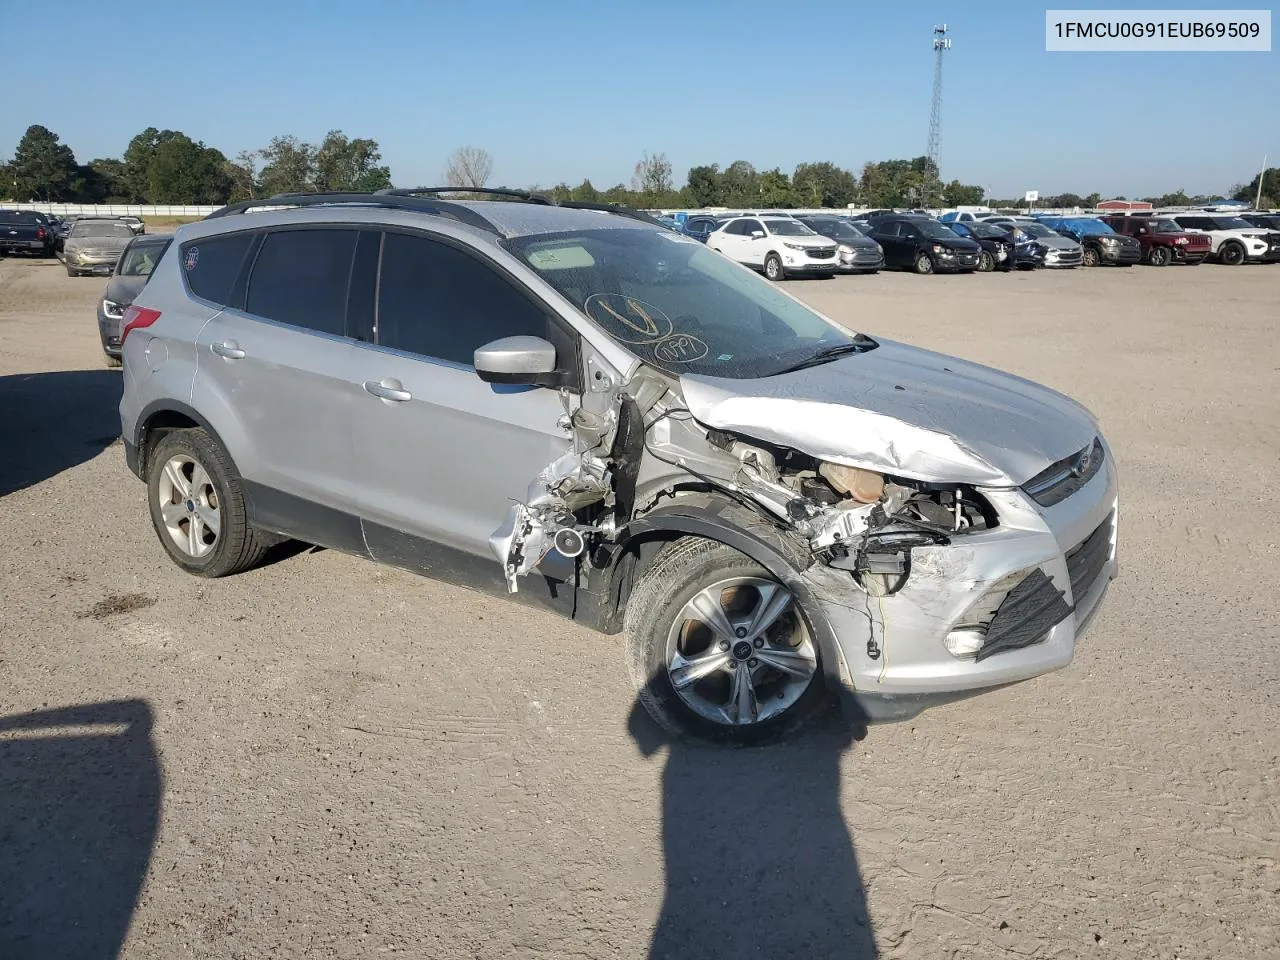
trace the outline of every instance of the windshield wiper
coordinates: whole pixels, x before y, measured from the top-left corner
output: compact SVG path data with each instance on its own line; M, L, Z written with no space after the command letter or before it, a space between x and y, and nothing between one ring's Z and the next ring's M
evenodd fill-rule
M876 342L870 338L859 334L850 342L831 345L792 366L783 369L778 373L789 373L825 363L852 354L865 352L877 346Z

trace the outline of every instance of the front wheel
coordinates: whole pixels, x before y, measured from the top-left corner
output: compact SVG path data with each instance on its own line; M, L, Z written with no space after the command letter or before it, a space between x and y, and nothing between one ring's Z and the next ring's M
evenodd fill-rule
M203 429L178 430L165 435L148 455L148 496L151 518L159 539L173 561L188 573L209 578L224 577L257 565L269 545L268 539L248 523L240 477L227 454Z
M995 267L995 259L990 253L985 250L980 254L978 272L992 272Z
M818 647L797 598L754 561L726 545L704 538L686 537L666 546L642 575L628 603L626 620L628 667L641 704L658 724L674 735L714 742L748 744L765 742L796 729L826 701Z
M1224 244L1220 249L1219 258L1222 263L1228 265L1238 265L1244 262L1246 258L1246 252L1243 245L1233 241Z
M1148 256L1148 263L1153 266L1162 267L1168 265L1171 260L1171 253L1168 247L1152 247Z
M934 264L932 258L926 253L920 253L917 258L914 265L914 269L917 274L924 275L932 274L934 271Z
M1097 250L1087 246L1083 251L1082 258L1082 265L1086 267L1097 267L1100 263L1100 256Z
M767 278L772 281L782 281L785 277L785 272L781 260L776 254L770 253L766 258L764 264L764 273Z

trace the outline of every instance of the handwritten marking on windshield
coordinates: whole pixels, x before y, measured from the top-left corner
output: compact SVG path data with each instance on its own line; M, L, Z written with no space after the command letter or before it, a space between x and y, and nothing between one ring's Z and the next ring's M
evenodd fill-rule
M655 358L660 362L675 363L688 363L700 360L707 356L709 349L707 344L699 338L685 334L673 334L653 346Z

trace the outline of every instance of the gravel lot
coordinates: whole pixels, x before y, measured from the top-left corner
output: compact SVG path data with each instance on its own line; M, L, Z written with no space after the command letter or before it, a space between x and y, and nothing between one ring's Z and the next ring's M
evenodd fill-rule
M92 314L103 281L67 278L56 261L5 259L0 266L0 957L334 957L529 957L1244 958L1280 956L1280 527L1276 491L1280 445L1280 266L1109 269L924 279L900 274L792 283L789 288L848 325L999 366L1071 393L1099 414L1122 466L1121 575L1069 669L851 739L836 726L770 749L719 752L665 743L634 717L618 641L540 613L327 551L288 551L262 570L214 583L188 578L167 560L148 522L143 486L127 473L118 441L119 373L104 369Z

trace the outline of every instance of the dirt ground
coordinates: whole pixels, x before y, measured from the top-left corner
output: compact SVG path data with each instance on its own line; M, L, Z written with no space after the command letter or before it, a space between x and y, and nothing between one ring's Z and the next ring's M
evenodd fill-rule
M137 957L559 957L1238 958L1280 957L1280 503L1280 266L1110 269L931 278L897 274L792 283L789 288L849 326L992 364L1067 391L1098 413L1122 467L1120 577L1068 669L851 739L839 724L765 750L713 751L661 742L633 713L618 641L540 613L331 552L287 552L266 568L219 582L190 579L168 561L149 524L143 486L127 473L118 441L119 373L104 369L93 318L102 279L68 279L55 261L0 260L0 957Z

